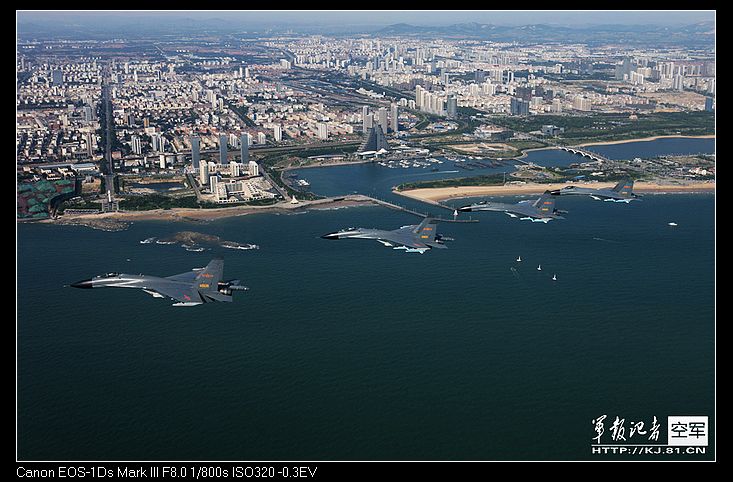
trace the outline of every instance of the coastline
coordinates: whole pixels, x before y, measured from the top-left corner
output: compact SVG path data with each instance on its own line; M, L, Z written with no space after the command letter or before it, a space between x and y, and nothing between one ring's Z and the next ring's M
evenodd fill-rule
M130 223L137 221L155 220L160 221L176 221L194 223L204 223L219 219L259 213L289 213L312 209L334 209L375 203L369 197L353 195L308 201L301 201L296 204L284 203L266 206L235 206L207 209L185 208L159 209L140 211L125 211L91 214L81 214L63 215L56 219L30 220L17 220L17 222L34 222L46 224L69 225L80 225L107 231L117 231L125 229Z
M610 145L631 143L638 142L648 142L661 139L670 138L681 138L696 139L715 138L717 135L712 134L710 135L691 136L681 135L664 135L624 140L612 141L601 141L584 143L572 145L568 145L567 147L579 147L603 145Z
M317 168L322 167L341 166L348 165L363 164L367 163L374 162L374 160L370 159L368 160L342 161L330 162L326 162L316 163L300 166L288 166L281 169L283 173L290 170L299 169Z
M461 186L442 188L427 188L398 191L393 189L392 193L423 202L434 203L451 199L484 196L540 195L546 190L560 189L569 185L581 187L606 188L611 188L615 186L616 182L601 182L597 183L559 183L545 184L531 183L515 185L469 186ZM715 192L715 182L708 182L682 185L678 184L637 182L634 186L634 191L652 193L688 193Z

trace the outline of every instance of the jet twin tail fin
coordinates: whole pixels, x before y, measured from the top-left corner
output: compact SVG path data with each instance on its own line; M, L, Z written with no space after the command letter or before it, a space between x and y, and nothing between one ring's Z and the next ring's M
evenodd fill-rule
M555 198L551 195L550 191L545 191L541 197L533 205L539 210L541 214L545 215L549 215L553 213L555 208Z
M194 283L194 288L202 292L211 291L218 291L218 283L222 280L224 263L223 259L213 259L206 267L197 274Z
M631 196L633 188L634 182L632 179L624 179L617 184L612 190L619 193L623 196Z
M417 240L422 243L435 241L436 234L437 222L434 218L426 217L413 231L417 236Z

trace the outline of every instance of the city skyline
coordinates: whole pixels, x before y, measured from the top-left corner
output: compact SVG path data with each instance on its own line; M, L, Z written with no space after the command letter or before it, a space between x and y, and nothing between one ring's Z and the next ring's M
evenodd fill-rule
M69 28L84 26L114 26L126 21L152 21L163 19L167 22L208 21L221 22L223 28L235 23L243 27L271 28L276 27L328 27L337 26L341 29L354 26L366 29L383 27L403 23L419 26L445 26L454 24L471 23L505 26L515 26L541 24L579 28L594 25L621 25L636 26L651 25L678 26L715 21L715 11L705 10L671 11L645 10L620 11L612 10L577 10L497 11L477 10L455 11L417 11L405 10L383 11L374 10L354 11L251 11L229 10L188 11L17 11L19 24L67 22Z

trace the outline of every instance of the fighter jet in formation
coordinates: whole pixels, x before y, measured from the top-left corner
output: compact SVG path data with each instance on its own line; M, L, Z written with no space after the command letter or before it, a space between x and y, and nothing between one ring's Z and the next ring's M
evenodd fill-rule
M452 241L453 239L437 233L437 220L427 217L418 225L408 225L392 231L362 228L350 228L324 235L321 238L333 240L350 238L373 239L388 247L398 250L404 250L411 253L416 252L423 254L431 248L446 248L443 241Z
M633 189L634 181L630 179L626 179L619 182L613 189L596 189L573 186L568 186L564 188L552 191L551 194L560 196L567 195L586 195L591 197L596 200L631 203L631 201L639 198L639 196L633 193Z
M232 292L249 290L246 286L241 286L239 280L222 281L223 273L223 259L214 259L204 268L196 268L191 271L163 278L153 276L110 273L74 283L70 286L77 288L91 288L112 287L141 289L156 298L168 297L176 301L172 306L191 306L218 301L225 302L232 302Z
M482 211L496 211L503 212L511 217L534 222L540 222L547 223L551 220L556 219L565 219L559 215L567 212L555 209L555 201L548 190L543 195L535 201L527 200L521 201L515 204L511 204L490 202L483 202L460 207L459 211L465 212Z

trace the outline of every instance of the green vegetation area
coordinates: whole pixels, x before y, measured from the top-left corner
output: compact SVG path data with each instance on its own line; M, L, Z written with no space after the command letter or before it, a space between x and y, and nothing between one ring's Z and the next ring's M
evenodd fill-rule
M237 203L240 204L252 206L265 206L277 204L279 200L275 198L276 199L260 199L242 203Z
M400 184L394 189L401 191L415 189L472 186L492 186L503 185L505 180L503 173L460 178L413 182ZM568 181L579 175L586 175L587 171L579 171L572 169L554 167L535 170L531 178L514 176L515 172L506 176L506 181L515 181L522 180L533 183L546 184ZM611 172L598 176L587 177L590 179L601 182L614 182L631 177L636 180L648 179L650 177L633 170L617 169Z
M295 157L303 160L303 164L307 164L307 158L311 156L326 155L341 155L348 156L357 151L362 140L352 142L335 144L334 146L327 146L312 148L307 148L303 146L295 146L291 149L278 151L273 153L265 154L257 154L256 158L259 163L263 165L271 168L280 164L283 164L291 158Z
M664 135L709 135L715 133L715 119L713 113L696 111L694 112L666 112L638 114L638 119L630 119L628 114L592 114L581 116L549 115L540 115L527 117L497 116L489 118L492 123L520 132L528 132L540 130L542 125L550 124L565 128L565 132L560 137L552 139L559 144L571 145L593 141L613 141Z
M159 209L184 208L214 208L222 206L211 203L199 203L195 196L178 197L174 197L157 194L150 194L150 195L131 197L119 201L120 210L139 211Z
M19 183L17 190L17 217L24 219L41 219L49 217L50 206L55 199L61 200L68 196L72 196L76 188L74 180L66 179L53 181L43 180L30 183Z
M253 120L248 116L248 107L244 106L238 106L228 101L227 103L228 108L235 112L245 124L249 127L257 127Z
M75 198L72 200L68 200L63 202L58 208L57 212L61 214L68 209L101 210L101 202L96 202L88 198Z
M400 184L395 189L398 191L427 188L440 188L464 186L477 186L500 185L504 184L504 174L493 174L491 175L484 175L472 177L458 178L437 180L413 182Z

